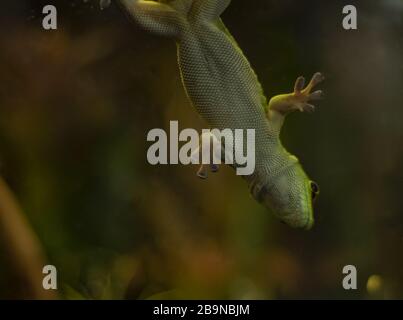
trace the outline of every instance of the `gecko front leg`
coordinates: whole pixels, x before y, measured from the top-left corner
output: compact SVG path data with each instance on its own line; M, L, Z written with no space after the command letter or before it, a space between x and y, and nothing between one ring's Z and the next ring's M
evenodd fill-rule
M296 81L294 88L294 92L290 94L285 94L276 96L271 99L268 108L268 119L280 130L284 120L284 118L290 113L296 111L311 113L315 111L315 106L310 103L310 101L319 100L323 98L323 92L320 90L312 92L317 85L324 81L324 76L318 72L312 78L309 84L305 87L305 77L299 77Z
M200 137L200 142L199 146L192 155L192 159L193 163L202 163L197 173L197 176L202 179L208 179L208 168L211 172L215 173L219 171L219 163L221 163L221 150L222 149L218 148L220 142L215 135L210 132L208 133L203 133Z

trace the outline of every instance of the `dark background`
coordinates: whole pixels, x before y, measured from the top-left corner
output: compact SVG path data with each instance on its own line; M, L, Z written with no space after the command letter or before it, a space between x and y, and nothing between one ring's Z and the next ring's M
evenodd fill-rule
M9 1L2 1L0 13L0 148L1 174L15 194L33 232L39 237L38 244L46 254L48 263L57 266L59 283L58 297L67 299L176 298L255 298L259 299L326 298L360 299L365 298L403 298L403 147L403 99L402 26L403 2L398 0L359 1L235 0L222 17L255 69L268 97L290 91L299 74L308 77L320 70L328 77L323 86L326 96L313 115L295 114L288 119L283 132L284 145L299 157L309 175L321 185L321 194L315 209L316 225L311 232L294 230L282 224L252 199L244 182L226 167L206 181L196 179L197 168L180 166L152 167L146 162L146 135L151 128L169 128L169 120L179 120L181 128L208 128L186 100L177 69L175 45L172 41L150 35L138 28L116 3L101 11L98 1ZM0 298L35 298L15 264L20 253L9 246L10 239L0 233ZM359 16L359 31L345 31L342 27L342 7L348 4L356 4ZM58 31L42 30L42 7L52 3L58 8ZM344 291L342 268L351 264L358 268L358 291ZM0 226L15 236L20 232L0 219Z

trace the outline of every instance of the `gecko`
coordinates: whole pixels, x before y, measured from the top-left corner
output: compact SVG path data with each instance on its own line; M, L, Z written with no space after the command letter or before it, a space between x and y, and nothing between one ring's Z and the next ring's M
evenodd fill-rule
M280 133L286 116L295 111L312 113L316 108L310 102L321 99L324 93L320 90L314 91L315 87L325 79L321 72L315 73L307 85L304 77L298 77L292 93L277 95L268 102L257 76L243 52L221 19L221 15L230 4L232 0L172 0L156 1L134 0L120 0L121 4L140 27L152 33L173 39L177 45L178 64L183 85L190 102L203 119L212 127L220 130L231 129L254 129L256 137L255 144L255 170L253 174L243 177L248 184L253 198L265 207L284 223L292 227L308 230L314 225L313 205L319 194L319 186L307 176L297 157L287 152L280 139ZM203 164L198 173L200 177L207 177L207 167ZM211 168L216 171L216 167Z

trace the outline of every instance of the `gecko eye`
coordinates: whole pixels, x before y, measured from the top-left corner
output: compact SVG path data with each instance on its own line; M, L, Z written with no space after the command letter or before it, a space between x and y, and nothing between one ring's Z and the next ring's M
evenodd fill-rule
M319 194L320 192L320 190L318 184L315 182L311 181L310 184L312 196L312 199L315 200Z

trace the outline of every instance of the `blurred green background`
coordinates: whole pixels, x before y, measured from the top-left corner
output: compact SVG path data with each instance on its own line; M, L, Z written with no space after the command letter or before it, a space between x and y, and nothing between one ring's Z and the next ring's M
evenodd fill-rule
M46 263L56 265L58 272L58 298L73 299L204 298L269 299L320 298L327 299L403 298L403 99L402 0L353 1L359 12L359 31L345 31L341 26L344 1L296 0L233 0L223 19L255 69L268 97L290 91L297 76L322 71L328 79L323 86L327 96L314 115L294 114L288 119L282 135L286 147L299 157L309 175L321 185L321 194L315 208L316 224L311 232L294 230L282 224L253 200L244 181L225 168L205 182L195 176L198 167L148 165L146 135L151 128L169 128L169 120L179 120L181 128L208 128L186 100L177 69L175 44L171 41L150 35L138 28L115 2L102 11L98 1L2 0L0 15L0 147L1 175L13 191L46 257ZM21 236L0 218L0 299L35 298L15 263L19 252L10 248L8 235ZM58 8L58 31L42 30L42 7L52 3ZM358 268L358 291L344 291L342 268L351 264Z

